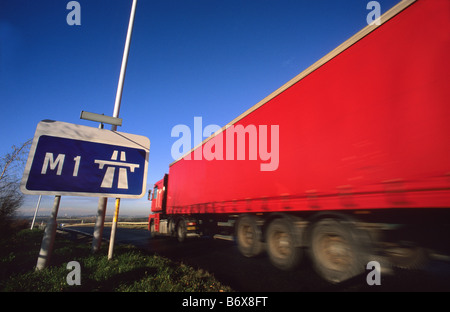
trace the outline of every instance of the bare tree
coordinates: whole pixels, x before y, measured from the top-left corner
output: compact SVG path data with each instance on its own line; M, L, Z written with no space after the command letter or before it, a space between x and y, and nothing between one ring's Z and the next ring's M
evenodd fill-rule
M12 146L12 151L1 158L0 159L0 232L8 228L8 223L23 202L24 196L19 189L21 173L19 173L23 167L32 140L29 140L18 146Z

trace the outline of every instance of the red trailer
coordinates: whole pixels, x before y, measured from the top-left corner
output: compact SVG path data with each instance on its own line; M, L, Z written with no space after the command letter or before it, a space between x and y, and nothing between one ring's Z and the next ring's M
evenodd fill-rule
M401 2L381 17L381 25L369 25L317 62L217 132L187 154L170 165L169 174L155 184L152 199L152 213L149 217L149 228L152 232L177 236L181 242L189 233L234 237L241 253L249 258L266 250L273 264L282 269L293 269L299 262L306 248L318 273L329 281L338 282L363 272L368 261L389 259L390 263L405 267L414 266L423 260L426 250L421 239L439 224L449 223L450 189L450 0L419 0ZM448 238L441 235L431 243L447 245Z

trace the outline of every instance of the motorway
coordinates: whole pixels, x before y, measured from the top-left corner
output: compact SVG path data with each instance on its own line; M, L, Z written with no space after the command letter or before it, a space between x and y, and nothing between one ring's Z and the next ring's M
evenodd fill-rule
M155 253L177 262L182 262L191 266L205 270L214 275L219 281L230 286L235 290L241 292L264 292L347 291L355 292L362 291L384 291L450 291L450 262L441 260L431 260L425 269L419 271L401 270L395 269L393 275L381 275L381 285L368 286L366 280L366 273L339 285L332 285L321 279L314 271L311 264L305 254L303 261L299 268L292 272L284 272L273 267L265 256L250 259L242 256L239 252L234 242L204 238L190 238L183 244L174 239L166 237L159 237L151 238L147 230L139 229L122 228L118 227L116 235L116 244L131 244L148 253ZM67 228L90 234L94 233L92 227L81 226ZM110 227L104 227L103 239L110 239Z

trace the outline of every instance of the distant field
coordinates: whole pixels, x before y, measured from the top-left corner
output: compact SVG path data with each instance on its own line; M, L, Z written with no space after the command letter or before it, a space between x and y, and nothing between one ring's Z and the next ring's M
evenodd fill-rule
M57 225L67 227L70 226L91 226L95 225L96 220L96 216L87 216L85 217L62 217L57 219ZM122 217L119 217L118 227L137 228L146 229L148 225L148 217L131 217L126 216ZM49 217L38 217L35 222L35 225L38 229L41 225L43 226L47 221ZM111 226L112 222L112 216L105 216L105 226ZM32 217L26 217L23 219L29 219L31 224Z
M148 222L118 222L118 227L129 228L143 229L147 229L148 227ZM87 226L91 227L95 225L95 223L93 222L91 223L78 223L64 224L64 227L79 226ZM111 226L112 224L112 222L105 222L104 226Z

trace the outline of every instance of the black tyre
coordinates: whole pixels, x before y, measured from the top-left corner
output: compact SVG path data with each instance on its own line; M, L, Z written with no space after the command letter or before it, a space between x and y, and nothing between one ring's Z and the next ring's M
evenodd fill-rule
M283 270L292 270L298 266L302 258L303 252L301 247L297 246L296 241L299 241L295 236L296 234L293 230L293 225L291 224L289 219L276 219L271 222L267 230L266 236L267 250L271 263L276 267Z
M176 237L177 233L176 232L176 223L174 219L170 218L168 222L168 233L170 237Z
M150 226L150 238L154 238L156 235L155 229L155 225L154 221L151 221Z
M413 243L406 242L402 242L386 250L386 254L387 254L391 264L395 267L403 269L407 269L411 270L423 268L429 260L429 254L428 250L421 246L417 246Z
M239 218L236 227L236 239L239 251L246 257L254 257L262 253L264 246L262 240L262 234L261 229L258 223L260 223L258 217L250 215L246 215Z
M176 237L178 241L178 242L182 243L186 240L187 234L186 221L183 219L178 222L176 230Z
M365 272L365 266L368 261L368 253L366 250L370 244L365 233L356 231L353 226L349 223L332 219L324 219L314 224L310 236L310 253L311 259L318 274L331 283L338 283L346 280Z

